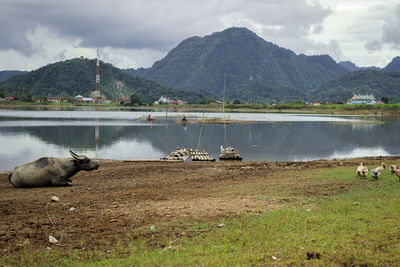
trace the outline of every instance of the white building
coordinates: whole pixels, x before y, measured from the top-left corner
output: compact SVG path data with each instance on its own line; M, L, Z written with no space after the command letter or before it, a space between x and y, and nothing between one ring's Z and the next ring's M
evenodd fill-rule
M161 96L159 100L155 101L154 104L159 105L157 104L164 103L170 104L170 101L171 103L170 99L163 96Z
M375 104L376 102L376 100L372 93L370 96L369 94L365 95L358 95L354 93L352 98L348 100L348 104Z
M89 103L93 103L96 101L92 98L86 97L84 97L80 95L76 96L75 95L75 100L79 102Z

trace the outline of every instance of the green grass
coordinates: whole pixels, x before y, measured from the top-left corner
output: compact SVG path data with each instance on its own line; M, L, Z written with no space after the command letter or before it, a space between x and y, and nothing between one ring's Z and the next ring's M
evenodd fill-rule
M312 209L296 205L283 209L255 215L244 215L235 219L222 219L218 222L198 223L189 227L200 230L201 234L191 237L182 236L172 241L165 239L165 248L146 245L144 240L132 243L127 247L116 247L113 253L109 254L102 252L89 252L82 258L72 250L67 257L47 252L43 253L40 265L44 266L50 262L68 266L185 266L189 265L202 266L294 265L327 266L349 266L354 265L377 266L400 266L400 211L399 207L400 195L400 184L397 177L386 170L378 181L357 178L353 168L343 168L314 171L308 179L322 179L331 181L348 182L353 185L343 193L326 196L317 195L313 199ZM38 259L27 251L22 265L29 264ZM318 252L322 258L307 260L307 252ZM0 257L0 265L8 263L7 259Z

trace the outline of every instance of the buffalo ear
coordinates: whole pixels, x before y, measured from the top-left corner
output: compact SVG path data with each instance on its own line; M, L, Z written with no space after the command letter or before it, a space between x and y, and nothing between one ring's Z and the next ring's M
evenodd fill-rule
M75 159L80 161L85 159L86 157L83 155L78 155L71 150L69 148L69 151L72 157Z

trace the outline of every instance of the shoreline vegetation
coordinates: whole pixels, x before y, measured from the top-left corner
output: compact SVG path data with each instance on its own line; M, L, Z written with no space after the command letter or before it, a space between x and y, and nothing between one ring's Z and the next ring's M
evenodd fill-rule
M322 114L351 115L372 115L381 116L400 115L400 103L386 104L351 104L324 104L317 106L309 105L302 103L295 102L293 103L285 103L273 105L253 104L226 104L224 109L228 112L243 112L266 113L299 113ZM0 109L27 108L45 108L47 107L57 109L57 107L61 109L66 108L83 107L119 109L129 109L152 110L163 109L168 108L169 110L182 112L199 111L220 112L222 109L222 104L211 104L163 105L121 105L117 103L101 104L95 103L91 104L85 103L33 103L14 101L12 102L0 102Z

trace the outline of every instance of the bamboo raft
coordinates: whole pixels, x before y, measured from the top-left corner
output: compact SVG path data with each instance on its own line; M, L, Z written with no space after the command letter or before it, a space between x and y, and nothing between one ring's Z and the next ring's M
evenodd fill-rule
M168 155L161 159L164 160L178 160L185 161L191 153L191 149L183 148L177 148Z
M191 150L191 155L192 161L215 161L215 159L211 156L210 155L207 151L203 150L193 150L192 152Z
M221 145L220 150L220 160L237 160L241 161L242 159L241 155L239 153L235 148L228 146L225 147Z
M186 161L186 159L190 156L192 161L205 161L212 162L216 160L205 150L196 150L185 148L177 148L168 155L162 158L161 159L161 160L166 161Z

